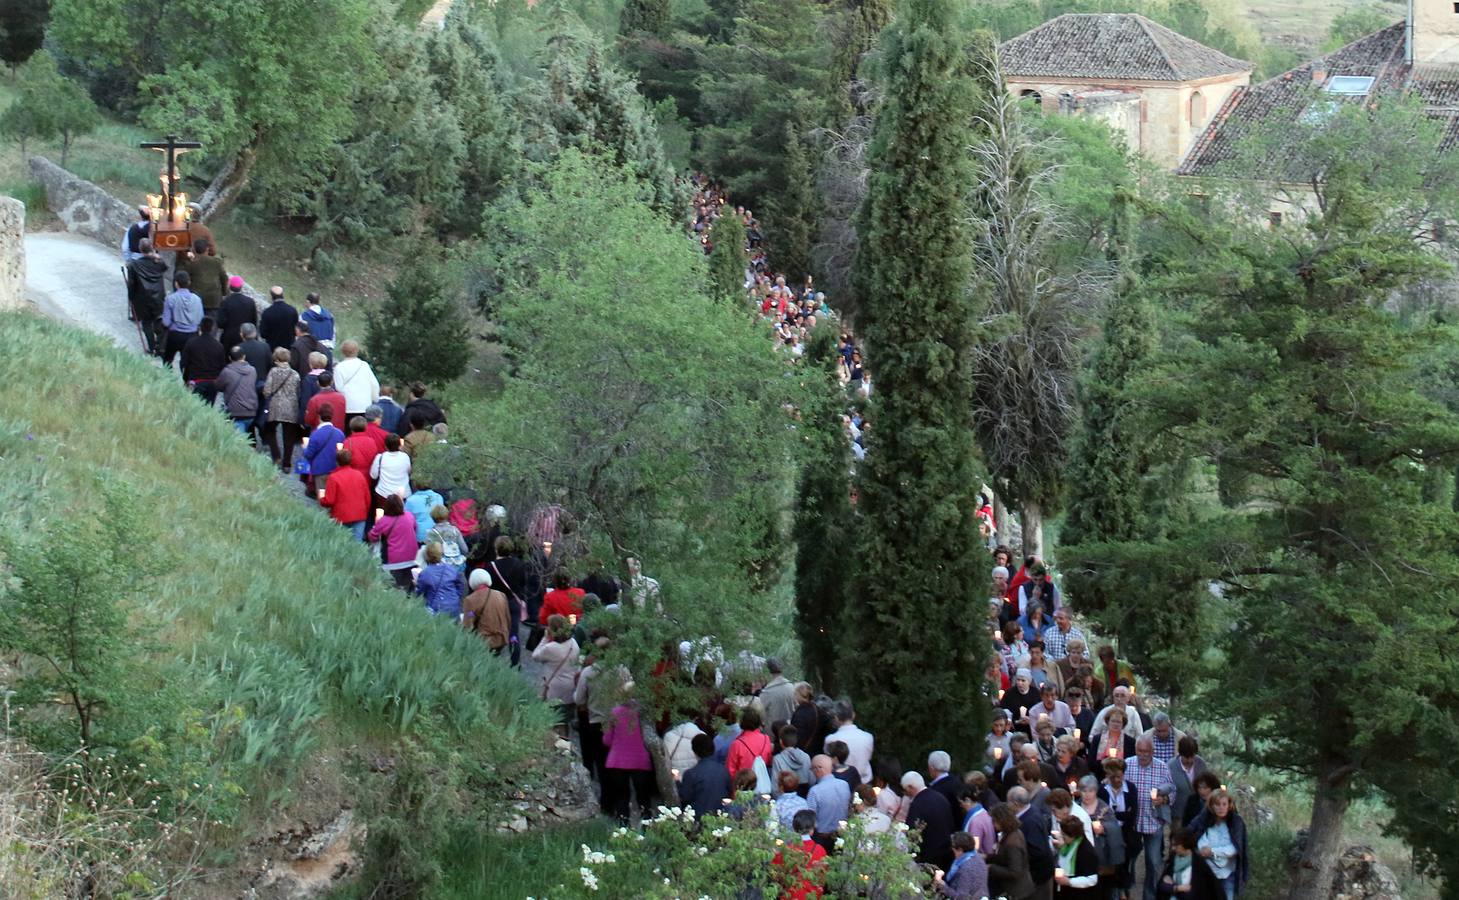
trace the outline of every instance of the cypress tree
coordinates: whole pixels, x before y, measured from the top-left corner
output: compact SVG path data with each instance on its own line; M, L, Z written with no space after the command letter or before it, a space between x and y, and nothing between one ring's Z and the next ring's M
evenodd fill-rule
M671 10L669 0L628 0L620 15L620 34L628 36L640 33L663 37L668 33L671 22Z
M974 517L977 485L972 424L972 344L983 301L970 290L969 234L964 195L973 180L969 154L978 91L965 63L966 35L957 27L952 0L910 0L882 40L885 49L880 106L869 152L869 189L860 215L861 247L857 274L864 302L861 325L876 384L870 416L874 423L860 485L860 577L842 626L851 629L844 677L865 725L878 734L878 748L910 761L935 748L977 755L990 713L985 704L966 701L980 685L989 648L978 590L986 575Z
M784 190L771 197L767 205L767 226L769 231L770 249L778 270L797 281L810 272L810 251L820 211L809 150L801 129L788 122L785 127Z
M1135 420L1129 389L1155 349L1154 310L1127 272L1107 307L1102 324L1102 338L1079 387L1082 426L1072 451L1067 481L1066 516L1060 535L1066 546L1086 541L1134 540L1146 535L1148 527L1142 480L1149 466L1144 449L1149 439ZM1096 598L1080 590L1081 606ZM1093 602L1093 608L1103 608L1104 602Z
M711 296L733 303L736 299L743 300L745 293L744 283L747 258L745 251L746 231L742 219L732 212L724 213L715 223L710 235L713 246L709 259L709 277Z
M805 447L804 463L797 488L794 528L796 547L795 592L795 626L807 678L829 694L837 690L837 644L840 624L845 622L850 574L841 550L852 541L853 527L849 497L849 444L841 422L840 387L836 377L837 354L832 328L816 328L804 354L806 393L799 430Z

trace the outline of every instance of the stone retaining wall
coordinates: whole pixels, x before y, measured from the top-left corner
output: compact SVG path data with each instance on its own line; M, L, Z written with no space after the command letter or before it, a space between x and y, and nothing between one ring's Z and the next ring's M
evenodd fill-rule
M25 307L25 270L24 232L25 206L21 201L8 197L0 197L0 310L10 310Z
M32 176L45 187L48 207L61 219L67 231L82 234L112 246L119 247L123 236L138 214L134 207L116 198L97 185L79 177L43 157L33 156L28 160Z

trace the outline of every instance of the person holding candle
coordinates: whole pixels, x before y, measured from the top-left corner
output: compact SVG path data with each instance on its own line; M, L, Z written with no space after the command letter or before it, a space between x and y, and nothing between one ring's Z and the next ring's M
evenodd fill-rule
M1091 835L1086 832L1084 823L1072 815L1060 821L1058 862L1054 879L1054 892L1056 897L1067 898L1094 898L1098 896L1099 866L1098 858Z
M1073 735L1081 744L1080 755L1085 752L1092 734L1092 728L1095 717L1095 712L1086 701L1087 695L1085 688L1079 685L1073 685L1066 688L1064 699L1073 721Z
M1105 731L1094 739L1091 745L1097 759L1115 758L1120 759L1128 759L1134 756L1136 751L1136 740L1125 732L1127 722L1125 714L1120 709L1111 708L1105 721L1106 727Z
M579 669L578 663L580 648L572 633L572 628L565 616L553 615L547 621L547 638L532 651L532 658L540 663L547 673L540 688L540 696L554 705L558 711L559 719L554 728L560 738L566 738L575 706L573 699L575 684ZM428 553L440 544L432 543L427 545ZM449 564L442 567L454 570ZM425 579L427 573L422 573L421 580Z
M1155 891L1164 862L1164 830L1170 819L1170 801L1175 789L1167 765L1154 758L1153 736L1145 734L1136 741L1136 759L1127 765L1124 778L1136 792L1137 808L1136 828L1140 836L1140 844L1131 850L1131 857L1144 853L1144 900L1155 900Z
M332 424L330 417L333 408L326 404L319 408L324 418L310 434L304 447L304 455L309 464L309 473L313 480L313 486L316 491L325 491L330 474L338 467L337 452L344 439L344 433Z
M1074 736L1066 734L1057 738L1055 742L1056 753L1051 763L1055 776L1054 784L1066 784L1078 781L1090 771L1088 765L1079 754L1082 745Z
M999 705L1010 713L1016 729L1027 735L1031 734L1028 711L1040 703L1041 698L1033 683L1032 675L1029 669L1021 667L1016 670L1013 687L1006 691Z
M1111 884L1127 895L1133 883L1133 871L1134 859L1142 845L1141 835L1137 828L1137 821L1139 805L1136 789L1125 780L1126 761L1117 757L1102 760L1106 780L1099 794L1108 805L1119 825L1120 836L1124 851L1119 871Z
M984 767L985 771L996 774L1001 767L1001 762L1011 754L1010 738L1011 716L1006 709L994 708L990 731L986 738L988 749Z
M1035 723L1047 715L1056 730L1069 730L1075 727L1076 723L1068 705L1063 701L1058 699L1058 687L1051 681L1046 681L1040 687L1040 702L1031 708L1031 718Z
M1101 785L1095 775L1089 774L1080 779L1075 800L1089 818L1094 836L1094 844L1099 860L1102 891L1108 893L1111 885L1118 885L1122 877L1125 854L1122 829L1110 806L1100 795Z
M363 540L366 521L370 506L370 488L365 476L351 466L351 450L342 448L336 455L338 467L328 479L320 497L320 505L329 510L333 519L350 530L356 540Z
M938 869L934 874L933 888L937 893L955 900L983 900L989 896L988 889L989 874L985 860L977 849L979 842L966 831L958 831L951 836L951 847L954 857L951 866L944 872Z

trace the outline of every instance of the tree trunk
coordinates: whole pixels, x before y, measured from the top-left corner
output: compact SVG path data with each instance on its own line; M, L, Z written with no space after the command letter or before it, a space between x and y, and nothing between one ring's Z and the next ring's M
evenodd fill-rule
M71 143L71 139L68 132L62 132L61 156L60 165L63 169L67 168L68 163L69 149Z
M1007 508L998 492L994 491L993 498L994 524L997 530L997 538L999 544L1012 547L1010 531L1010 516Z
M1289 900L1326 900L1331 894L1331 886L1340 852L1345 815L1351 801L1345 789L1348 777L1338 766L1333 766L1326 775L1320 778L1316 789L1308 838L1288 895Z
M246 186L257 157L256 142L243 148L222 167L198 201L202 209L202 218L206 220L213 219L225 212L234 204Z
M1022 503L1022 556L1034 555L1042 558L1044 554L1043 541L1043 514L1041 504L1033 500L1027 500Z

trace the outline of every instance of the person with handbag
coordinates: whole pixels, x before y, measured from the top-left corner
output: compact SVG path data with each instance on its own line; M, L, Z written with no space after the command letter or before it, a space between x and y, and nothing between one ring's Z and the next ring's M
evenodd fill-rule
M539 689L540 698L556 704L559 720L554 727L559 737L566 739L572 715L575 709L573 698L578 670L579 647L572 635L572 627L566 617L552 614L547 621L547 638L532 651L532 659L544 665L546 674Z
M416 524L413 516L404 510L402 499L397 495L393 494L384 498L382 514L368 533L367 539L371 542L381 541L382 569L392 576L396 587L408 592L412 589L411 569L415 568L417 545L415 538Z

